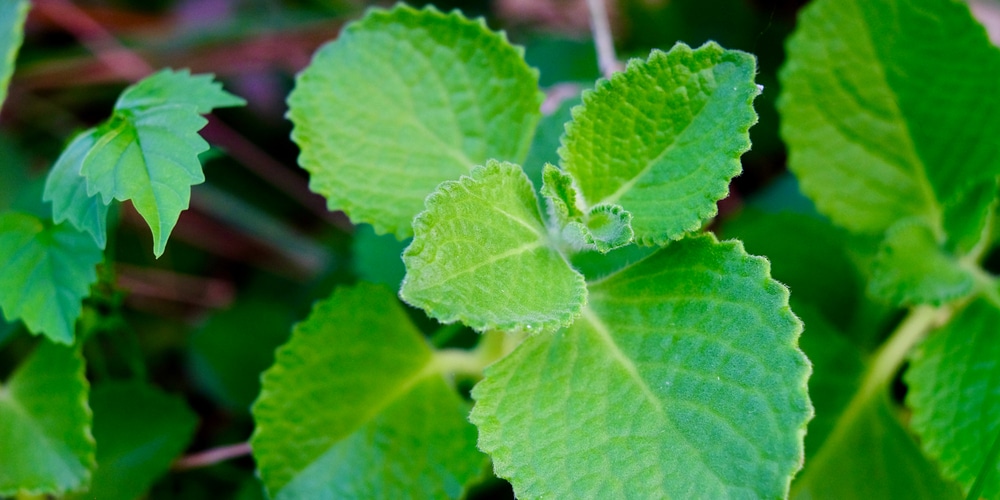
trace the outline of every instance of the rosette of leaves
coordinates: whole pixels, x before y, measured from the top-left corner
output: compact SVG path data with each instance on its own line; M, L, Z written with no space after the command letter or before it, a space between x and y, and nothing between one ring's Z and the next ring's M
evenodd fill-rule
M710 43L695 49L682 44L630 62L627 69L586 92L565 128L558 166L545 166L541 191L546 211L522 167L540 113L536 74L502 35L458 14L399 6L390 10L373 10L318 52L289 97L293 134L314 189L356 221L413 240L402 256L407 269L399 297L445 323L461 322L485 334L473 351L433 348L411 323L389 291L368 285L338 291L300 324L263 379L263 391L253 410L257 428L251 442L265 486L272 498L458 498L479 475L480 449L521 498L646 498L706 496L783 497L803 459L802 438L812 410L805 388L810 365L796 345L802 325L788 306L788 290L770 277L768 261L747 254L740 243L699 233L740 168L739 156L749 148L748 129L757 119L751 103L759 93L754 57ZM618 271L590 280L569 262L582 251L601 255ZM471 416L452 382L455 375L477 379ZM626 265L626 246L657 247L643 260Z
M1000 147L1000 101L1000 52L971 14L967 3L948 0L897 0L877 2L854 0L817 0L801 13L797 29L788 43L789 58L781 73L783 93L779 101L783 135L790 149L790 167L820 212L856 237L880 242L870 262L866 286L869 298L910 312L867 364L856 392L841 415L822 416L839 420L794 489L806 497L821 492L836 497L878 497L882 491L905 497L955 497L955 482L968 498L1000 498L1000 329L1000 295L996 278L980 265L994 243ZM911 362L904 376L912 419L900 420L889 403L887 386L909 355ZM853 476L858 446L883 451L869 454L867 470L880 471L872 481L831 481L827 478ZM918 438L919 446L906 434L905 421Z

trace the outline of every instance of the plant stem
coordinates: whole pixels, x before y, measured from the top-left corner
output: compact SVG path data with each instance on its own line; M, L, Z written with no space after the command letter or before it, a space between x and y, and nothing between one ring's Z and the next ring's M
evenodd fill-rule
M472 350L457 349L453 348L439 350L434 353L434 367L440 373L458 374L477 378L482 378L485 368L510 353L523 340L523 336L497 331L487 331L483 336L478 345Z
M874 355L872 364L865 376L855 400L867 400L869 396L885 387L901 366L906 356L913 347L922 340L929 330L942 323L952 312L950 308L941 309L928 306L915 307L897 328L889 339Z
M608 17L605 5L603 0L587 0L590 16L591 25L598 59L599 68L604 76L609 79L614 72L621 70L621 65L616 56Z
M252 450L248 441L231 445L221 446L183 457L174 462L171 469L176 471L183 470L187 470L211 466L221 462L251 454Z

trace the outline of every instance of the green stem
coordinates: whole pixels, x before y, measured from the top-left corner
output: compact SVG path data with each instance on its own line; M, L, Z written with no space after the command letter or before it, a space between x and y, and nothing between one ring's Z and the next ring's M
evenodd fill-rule
M1000 459L1000 433L998 433L986 457L982 467L978 475L967 496L967 500L974 500L980 498L982 492L985 487L986 481L995 470L998 459Z
M856 400L867 401L868 397L880 390L887 384L896 373L911 349L934 327L942 323L951 313L951 309L940 309L927 306L920 306L913 309L898 327L889 339L874 355L872 365L865 375L858 393L852 401L852 405Z
M482 378L485 368L510 353L523 340L523 336L511 334L500 331L490 331L485 333L476 348L472 350L457 349L453 348L435 351L434 367L438 372L469 376L475 378Z

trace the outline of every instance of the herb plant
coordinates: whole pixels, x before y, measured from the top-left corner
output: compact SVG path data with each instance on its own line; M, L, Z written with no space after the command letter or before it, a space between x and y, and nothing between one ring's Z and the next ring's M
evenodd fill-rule
M780 78L781 131L800 190L815 203L775 208L753 199L737 216L716 217L747 152L761 88L755 56L714 43L651 51L546 117L537 73L507 36L459 13L404 6L371 10L318 50L287 98L293 138L311 189L358 226L353 238L363 281L339 285L300 320L264 318L252 302L212 320L225 337L193 337L201 364L230 363L238 374L271 364L256 387L213 378L213 387L234 407L253 403L252 455L260 482L269 498L463 498L495 476L509 482L518 498L800 497L805 498L1000 498L1000 288L989 269L996 235L1000 118L1000 54L964 4L951 0L816 0L802 12ZM245 105L210 76L165 68L123 90L107 120L72 137L49 171L39 196L44 208L0 211L0 312L41 338L25 350L0 387L0 497L134 498L143 495L185 449L199 423L186 401L146 381L140 365L127 380L102 380L90 388L93 365L108 362L87 348L122 327L114 254L119 212L134 209L152 235L152 255L162 256L212 153L200 133L212 110ZM0 104L14 68L28 1L0 0ZM272 360L237 357L229 347L241 342L281 343L283 338L243 337L246 330L288 331L293 332ZM254 482L245 495L262 496Z

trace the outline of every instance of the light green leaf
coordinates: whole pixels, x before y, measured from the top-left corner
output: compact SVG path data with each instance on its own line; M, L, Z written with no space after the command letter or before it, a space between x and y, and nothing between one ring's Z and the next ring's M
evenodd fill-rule
M631 224L632 214L624 209L620 205L610 204L600 204L590 208L583 221L585 241L588 245L592 245L603 254L631 243L634 235Z
M549 223L560 232L561 240L569 246L572 251L588 250L593 249L603 254L631 243L634 235L631 225L632 215L618 204L601 204L582 211L578 204L579 198L571 176L551 165L546 163L543 173L543 184L540 193L545 197L549 215Z
M427 209L414 220L415 239L402 255L407 271L400 294L405 301L424 310L431 316L448 323L458 320L475 329L528 330L550 329L569 325L579 313L586 300L586 286L583 278L550 243L548 231L541 219L535 195L529 180L517 165L492 161L458 180L442 183L427 200Z
M91 432L92 415L87 403L89 386L84 375L84 361L78 350L42 341L31 356L27 358L0 388L0 496L53 494L58 495L85 487L89 481L94 463L95 444Z
M782 134L790 148L789 166L799 177L803 191L816 202L818 209L842 226L858 232L882 233L899 219L920 217L939 233L946 229L941 217L944 204L959 204L969 191L1000 174L1000 141L982 139L1000 136L1000 51L990 43L983 28L971 17L967 4L951 0L817 0L801 12L796 33L788 43L788 59L781 73L783 93L778 105L783 117ZM974 220L978 214L964 214Z
M580 201L571 176L551 164L545 164L542 173L542 186L540 192L545 199L551 224L560 227L565 225L571 221L579 221L585 215L578 205Z
M102 201L99 196L92 196L87 193L86 183L80 172L86 158L99 139L99 134L96 128L75 137L60 155L46 179L43 200L52 203L53 221L58 224L68 220L76 229L90 233L96 244L102 249L106 247L107 231L107 217L110 206Z
M573 177L588 207L604 204L619 204L632 214L636 241L644 245L661 245L698 228L717 213L716 202L726 196L730 179L741 171L740 156L751 147L747 130L758 120L751 101L761 92L753 80L756 70L755 57L742 52L725 50L711 41L696 50L679 43L669 52L654 50L646 61L631 60L627 70L597 84L596 90L584 93L583 106L575 109L559 152L563 166Z
M908 385L907 404L913 411L911 425L920 437L923 449L939 466L944 476L958 482L967 493L977 480L982 481L977 498L1000 498L1000 457L990 452L1000 437L1000 305L977 299L957 314L942 330L933 333L915 351L905 378Z
M23 39L23 25L29 9L30 3L25 0L0 0L0 110L6 98L9 81L14 70L15 60Z
M376 285L362 284L350 289L339 288L330 299L317 304L309 318L295 327L291 340L277 352L277 362L263 376L263 390L253 409L256 429L251 441L260 475L272 498L277 500L289 498L459 498L466 483L477 476L485 458L475 449L476 429L466 421L468 406L446 383L429 346L390 291Z
M215 107L242 105L243 100L224 92L210 75L191 76L187 71L164 70L145 79L124 91L116 104L113 116L103 124L78 136L58 160L46 184L44 199L53 201L54 220L68 220L77 228L91 233L97 243L103 247L105 237L103 233L108 205L114 200L129 200L150 226L154 242L154 255L160 256L181 212L189 206L190 186L205 181L198 155L208 149L208 144L196 133L208 122L198 114L206 113ZM85 193L78 183L86 183Z
M326 197L331 210L343 210L355 222L370 222L378 233L392 232L400 239L412 235L411 221L422 210L425 197L442 181L458 178L489 159L521 162L527 153L539 115L542 94L537 89L537 73L524 63L521 49L510 46L504 34L489 31L483 20L467 20L457 11L446 15L432 8L418 10L401 5L389 11L374 9L363 19L346 27L336 40L318 51L309 67L299 77L289 100L289 117L295 125L292 136L301 149L300 165L311 173L310 189Z
M112 500L131 500L141 497L162 474L166 473L171 463L186 447L194 433L198 420L182 399L140 382L111 382L94 387L90 399L94 415L93 434L98 445L96 458L97 466L89 490L70 498Z
M972 274L959 263L954 256L948 255L938 244L931 229L920 220L908 219L899 222L889 229L876 257L872 269L873 274L868 285L869 292L873 295L898 305L912 305L925 303L938 304L965 296L973 290L974 282Z
M68 225L52 225L33 216L19 213L0 213L0 274L4 283L0 287L0 307L8 320L21 319L32 333L43 334L55 342L72 344L74 340L74 325L82 310L82 301L89 293L89 288L97 279L95 266L103 260L103 253L85 233L78 232Z
M813 412L805 390L810 364L795 345L802 325L788 308L788 290L768 277L767 261L747 255L737 242L717 243L711 235L677 241L634 266L591 285L590 304L573 327L553 334L528 337L513 353L487 369L485 379L472 391L476 404L470 419L480 428L480 448L492 455L497 474L511 481L519 498L599 498L780 497L786 495L791 477L802 465L805 424Z

